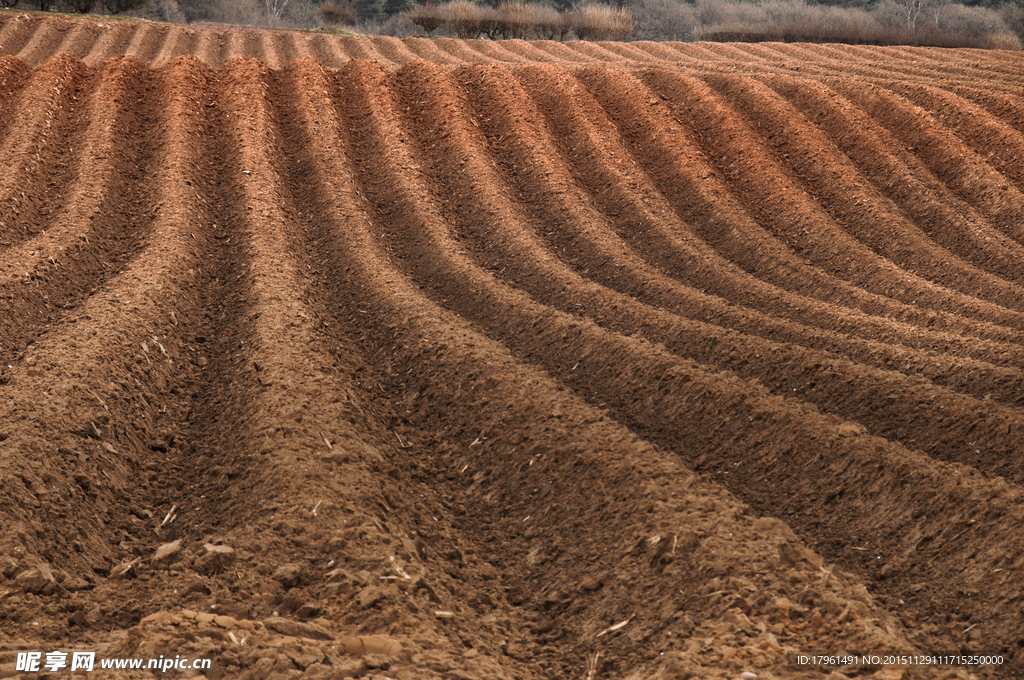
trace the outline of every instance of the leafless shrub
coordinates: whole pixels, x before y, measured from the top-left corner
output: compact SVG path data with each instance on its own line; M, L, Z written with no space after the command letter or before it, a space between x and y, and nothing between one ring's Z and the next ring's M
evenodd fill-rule
M0 0L0 7L8 8L12 8L17 6L19 0Z
M1024 5L1012 3L1006 3L998 10L1003 21L1007 28L1021 38L1024 39Z
M696 12L693 5L679 0L640 0L631 6L631 11L637 22L636 38L643 40L689 40L697 26Z
M317 17L325 24L334 26L354 24L358 17L357 12L355 8L349 0L331 0L321 5L316 12Z
M884 0L872 11L848 7L808 5L802 0L763 0L755 3L730 0L697 0L695 9L700 25L693 35L698 40L735 41L834 42L839 43L889 45L899 44L950 47L987 47L993 44L1014 45L1005 36L997 39L993 36L1008 32L1008 28L996 11L978 7L967 7L944 0L913 0L918 3L912 8L908 4L912 0Z
M534 30L537 37L541 39L552 40L558 37L561 20L561 15L555 8L548 5L539 5L534 8Z
M985 47L989 49L1016 51L1020 51L1024 46L1020 37L1012 31L1007 30L993 33L987 35Z
M476 4L467 0L455 0L443 6L447 21L447 26L461 39L473 39L479 37L481 32L479 9Z
M607 5L587 4L576 8L573 13L573 30L580 39L597 41L606 40L624 40L633 34L636 26L635 21L625 8L613 8Z
M354 26L354 30L358 33L396 37L408 37L415 36L418 32L415 25L408 18L404 11L382 20L367 20L361 21Z
M478 14L481 33L490 39L495 40L507 37L507 29L497 8L487 7L478 7Z
M534 26L535 18L534 6L521 1L503 2L497 9L500 25L502 29L502 37L509 38L525 39Z
M444 25L446 21L445 14L441 9L431 3L414 7L406 12L405 15L415 26L421 28L427 33L428 37L432 37L435 30Z

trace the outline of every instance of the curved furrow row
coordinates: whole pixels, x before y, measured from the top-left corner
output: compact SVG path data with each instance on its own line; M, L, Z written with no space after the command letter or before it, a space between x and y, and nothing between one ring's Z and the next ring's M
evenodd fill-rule
M278 46L272 34L266 31L260 31L254 35L260 44L260 50L262 57L258 60L270 69L280 69L284 64L278 52ZM252 58L252 55L239 55L243 58Z
M868 82L883 82L895 78L911 81L942 84L942 75L937 76L935 71L918 66L913 60L907 61L896 59L887 60L880 57L880 52L872 56L871 48L865 49L861 46L841 45L777 45L777 49L799 61L807 60L812 63L822 65L823 72L813 74L818 77L830 75L862 79Z
M531 60L517 53L504 44L508 40L499 40L501 41L479 39L481 40L468 41L464 44L480 57L476 59L466 61L478 61L482 63L527 63Z
M91 66L98 67L106 60L120 56L125 55L134 35L144 24L136 22L122 21L116 21L108 25L100 25L102 29L83 60Z
M78 306L102 282L116 274L137 247L157 207L151 197L154 189L143 180L158 151L151 139L154 134L153 98L149 96L152 80L146 68L135 59L111 60L90 79L96 84L78 117L89 124L81 129L73 141L64 136L63 142L81 145L79 162L53 188L63 194L41 232L0 252L0 271L8 274L0 282L0 298L5 298L5 313L0 321L0 361L9 361L67 309ZM53 61L67 67L64 57Z
M69 53L81 59L87 55L97 40L97 35L101 32L93 25L85 23L75 23L71 27L65 34L63 41L55 48L53 54Z
M376 61L387 67L394 67L395 65L379 50L375 41L368 36L344 36L339 39L339 43L347 54L348 60L355 59L363 59Z
M629 294L618 293L584 278L598 263L592 258L568 268L538 237L545 216L564 211L589 222L576 207L550 205L542 199L545 183L563 184L566 180L548 166L504 176L488 161L488 135L475 123L488 113L496 117L490 125L522 140L528 137L547 159L558 155L539 141L544 134L520 134L523 122L508 119L501 102L521 101L524 93L501 87L509 78L499 72L481 79L478 68L462 69L475 104L452 105L467 99L447 71L423 67L399 71L397 86L403 96L397 106L419 125L402 125L414 140L416 164L426 170L425 183L452 202L442 208L446 220L471 250L475 265L527 292L534 299L569 314L581 315L624 336L639 336L663 345L675 354L720 371L729 370L746 379L762 383L777 395L805 400L825 411L866 426L871 433L919 449L939 459L972 464L990 474L1000 474L1016 483L1024 482L1024 462L1014 460L1017 447L1013 431L1024 432L1024 412L960 395L925 381L858 365L831 354L768 341L721 327L692 321L643 304ZM529 217L507 197L514 195L538 202L540 215ZM569 228L548 219L549 228ZM953 362L947 361L943 367L953 371Z
M888 56L904 55L910 63L928 62L937 66L934 70L941 72L943 79L975 73L979 70L993 80L1005 80L1006 84L1019 88L1019 77L1024 74L1024 65L1016 54L1012 54L1010 59L1005 58L1006 53L998 50L974 49L966 51L937 47L916 47L895 45L887 48ZM968 55L966 59L960 56L964 54Z
M264 32L264 40L269 42L268 53L273 52L279 65L277 68L282 68L300 56L296 47L296 38L298 34L293 32L273 31L268 32Z
M323 500L324 521L338 532L355 509L388 502L375 479L384 437L372 414L371 399L352 377L361 361L339 342L325 342L318 332L317 315L310 301L309 269L302 266L297 253L303 239L296 229L296 208L282 189L279 155L282 145L270 102L268 69L251 58L237 59L219 73L217 85L222 161L217 183L220 202L213 208L222 223L214 224L231 253L228 259L234 295L224 302L222 336L229 338L230 389L207 402L209 438L220 444L215 463L232 468L245 493L222 487L216 512L232 517L232 529L243 532L248 521L268 521L273 509L253 507L251 497L285 504L281 516L302 517ZM335 445L350 456L338 472L319 459ZM400 520L388 519L390 526L401 526ZM379 555L375 569L387 558ZM363 552L353 547L352 558Z
M1011 180L1018 190L1024 191L1024 170L1018 160L1024 156L1024 131L1018 127L1021 120L1019 110L1015 120L1018 126L991 113L987 109L949 91L935 87L891 84L890 89L929 112L936 122L952 133L1001 175ZM1003 224L1004 228L1011 230L1018 241L1024 242L1024 226L1018 218L1012 224ZM1000 98L1006 101L1012 101L1010 97L992 93L992 99Z
M534 46L539 50L552 56L556 61L564 66L569 67L581 63L589 64L600 63L602 60L589 56L571 48L566 43L546 40L534 42Z
M31 67L35 67L45 62L55 53L55 48L62 42L63 36L52 21L40 21L28 40L15 55Z
M772 513L814 509L810 518L794 518L806 535L830 534L847 546L869 544L906 565L901 584L906 589L926 570L941 583L954 578L983 595L964 606L979 615L1015 593L1015 587L992 572L1006 560L1006 551L1017 555L1014 568L1024 567L1024 552L1012 528L1024 520L1021 494L1000 480L990 481L969 468L939 463L896 444L844 429L844 424L801 405L774 397L759 386L676 359L650 343L609 333L589 322L540 305L473 266L461 247L451 239L431 195L416 179L416 165L400 141L400 120L408 125L390 96L390 84L383 73L359 63L352 73L369 113L350 120L373 165L360 165L361 182L377 211L382 241L401 257L402 265L430 296L500 340L519 360L538 363L592 403L606 403L620 421L701 468L723 471L722 482L762 512ZM970 541L980 548L970 561L955 550L961 529L974 517L984 517ZM924 554L919 550L925 531L942 531L942 554ZM834 556L844 564L857 566L858 556L845 551ZM997 616L1003 630L1017 614L1002 610ZM743 471L735 468L733 451L744 450ZM858 488L858 499L847 501L846 488ZM764 481L771 491L759 494L753 486ZM1004 636L995 642L998 647L1012 642Z
M802 184L789 167L788 160L769 146L729 104L704 81L667 72L648 73L644 81L656 92L666 99L668 107L691 126L705 154L713 163L744 210L770 231L773 239L819 270L845 280L865 291L925 310L940 312L954 311L965 317L1005 327L1005 331L994 330L993 336L1016 340L1024 323L1022 314L931 282L903 269L851 237L842 227L843 214L830 214ZM976 332L978 327L973 325L969 332Z
M448 53L442 50L436 45L434 40L414 37L415 38L404 38L403 41L406 47L411 51L416 54L418 59L423 59L437 63L446 64L460 64L459 60Z
M921 226L922 231L941 245L983 266L986 261L998 263L998 272L1009 280L1020 279L1021 273L1018 264L1024 252L1019 244L991 225L985 217L957 196L884 129L834 91L822 85L807 87L803 81L769 77L766 84L784 97L830 139L871 182L908 216Z
M142 25L134 34L125 51L126 56L134 56L145 63L152 65L156 57L162 50L165 44L170 37L170 26L146 23Z
M534 63L557 63L561 61L555 56L539 47L541 43L537 41L530 41L517 39L505 41L504 49L515 55L521 57L523 61Z
M386 36L369 36L378 52L382 55L390 62L400 66L420 58L420 57L406 46L402 39ZM330 66L332 64L324 64Z
M241 30L231 32L231 38L226 56L227 63L234 59L245 58L254 58L262 62L266 59L265 46L259 32L250 30Z
M551 126L553 147L542 152L537 140L548 135L538 128L518 136L516 168L537 179L538 186L519 188L519 195L531 197L528 206L535 209L535 219L559 226L546 232L555 249L575 254L594 247L585 237L574 239L575 225L561 217L565 192L557 191L550 203L538 204L541 197L552 195L547 177L557 170L551 165L562 156L620 237L641 258L701 291L675 287L658 296L664 284L646 274L644 265L622 254L592 255L582 264L588 277L636 299L686 317L779 342L792 343L827 352L835 352L857 362L910 375L921 375L959 391L1015 404L1020 398L1020 371L957 357L953 364L946 358L911 348L945 343L947 337L790 293L756 279L723 259L699 241L678 237L689 229L679 222L640 168L633 163L623 140L586 90L564 71L535 67L515 71L527 93L508 94L505 83L492 82L477 95L489 101L478 116L493 146L519 124L521 116L508 117L502 98L487 94L502 92L504 101L525 99L534 101ZM476 89L479 83L465 83L467 88Z
M686 58L684 55L673 49L667 44L661 42L645 41L638 41L632 44L636 48L642 50L659 61L693 65L694 60Z
M381 169L381 163L403 162L375 131L375 116L364 114L385 75L358 61L338 74L336 86L314 65L304 65L302 92L309 113L303 122L304 142L295 146L311 177L297 176L293 186L310 194L307 203L324 207L310 214L317 252L341 274L333 283L339 325L354 325L401 379L399 388L412 391L408 418L437 429L446 441L439 448L466 480L447 486L466 507L469 514L457 527L469 541L486 547L497 539L510 551L503 555L485 547L480 555L498 567L497 577L509 585L509 600L527 610L522 614L497 601L490 617L513 630L506 653L529 669L538 660L551 664L562 677L576 673L583 652L600 650L622 656L631 670L656 668L658 649L673 649L669 612L685 606L699 631L711 623L709 602L699 595L679 602L677 588L697 594L717 585L726 544L742 540L750 554L775 562L762 548L776 525L769 520L753 525L769 531L757 537L749 529L753 521L736 516L731 500L693 479L687 470L565 393L546 375L514 361L507 351L462 319L430 303L391 262L390 246L375 234L409 212L405 205L396 210L388 198L412 181L404 172L396 176ZM671 566L650 571L645 563L660 556L627 549L643 531L679 532L683 517L701 546ZM604 640L593 637L618 615L610 606L626 586L642 585L651 605L639 608L628 635ZM599 574L611 565L623 580L596 589L577 585L582 574ZM733 563L732 572L742 584L756 581L764 593L777 593L778 586L753 575L746 563ZM524 582L519 560L527 553L545 568L529 575L529 595L515 595ZM619 537L609 546L584 529L596 521ZM841 632L871 646L874 629L850 626ZM521 636L519 616L537 617L539 634ZM829 585L837 601L850 595L845 575ZM636 513L638 497L658 500L645 521ZM854 607L864 619L879 615L868 599ZM808 551L807 560L793 563L795 580L816 562ZM329 89L335 88L340 117L329 119ZM585 489L580 503L569 509L558 500ZM761 621L770 605L758 603L749 615ZM739 658L747 658L749 643L737 642ZM665 491L681 483L682 495L670 498ZM495 624L481 621L481 628L489 638ZM353 183L349 163L358 173Z
M6 139L12 129L21 130L21 121L15 119L14 111L18 101L19 94L33 76L32 70L16 57L7 55L0 57L0 148L4 148L7 144Z
M1017 187L981 156L970 148L924 110L898 95L879 87L862 84L855 86L849 80L826 83L863 110L917 156L934 175L939 178L964 201L970 203L994 225L1019 243L1023 243L1020 221L1024 211L1024 190Z
M340 66L339 56L340 52L336 45L336 41L333 36L321 34L309 35L308 46L309 56L325 66L332 68L336 68Z
M895 77L931 81L926 72L919 76L915 76L891 66L880 60L869 60L857 58L842 54L829 45L807 45L776 43L767 44L744 44L737 47L761 56L773 66L760 71L764 74L777 74L814 79L838 75L861 78L869 81Z
M143 147L160 150L160 166L143 185L164 209L154 219L146 246L128 267L86 298L70 319L35 340L2 388L30 398L0 399L5 436L1 458L7 470L25 466L26 486L17 508L3 509L10 522L23 517L43 500L63 518L49 522L46 534L22 537L28 553L41 554L56 551L55 565L87 577L133 556L123 540L120 547L109 542L106 532L131 526L130 510L150 505L152 470L171 468L169 464L152 464L149 437L156 437L161 410L172 397L162 390L177 375L189 371L180 333L201 305L194 269L201 263L189 237L197 211L192 191L180 192L186 177L195 178L196 157L189 137L203 109L177 94L193 76L181 67L166 71L161 89L151 97L154 117L159 113L161 124L139 126ZM34 461L46 461L51 479L37 479ZM158 77L130 61L138 66L131 80L145 80ZM67 388L53 389L55 374L67 381ZM172 413L180 407L171 402Z
M628 66L651 62L660 63L664 60L655 56L649 52L632 44L627 43L607 42L601 42L600 47L606 52L617 57L615 62L624 62Z
M899 49L894 47L872 47L852 45L816 46L816 48L837 54L840 59L870 64L877 74L886 78L899 77L919 78L937 85L950 78L965 77L987 81L995 89L1015 90L1020 88L1005 74L982 65L981 56L984 50L955 50L963 58L951 67L926 66L921 62L928 61L919 53L901 53ZM920 50L925 48L907 48L911 50Z
M310 45L313 35L304 33L296 33L291 36L290 46L293 51L292 59L288 62L298 59L307 59L314 58Z
M18 121L17 134L8 134L0 143L0 166L15 170L0 176L0 238L7 247L42 231L47 217L61 201L61 196L73 167L82 156L81 131L90 122L82 113L96 79L89 78L89 69L76 59L66 55L55 58L31 72L31 76L10 103L9 115ZM79 145L79 153L75 155L72 144ZM2 271L9 278L13 271Z
M636 59L624 57L600 43L593 42L582 40L576 40L564 43L560 43L569 49L585 56L596 62L603 62L618 66L624 65L628 66L636 63Z
M477 49L470 46L469 42L483 42L480 40L470 41L448 38L439 38L433 41L439 49L452 56L458 64L479 63L493 63L500 60L498 60L482 53Z
M656 183L658 190L669 199L682 221L696 230L694 235L709 244L725 258L762 280L800 295L860 310L870 315L897 319L923 328L1012 341L1012 332L982 323L968 323L952 314L919 308L866 292L811 266L798 258L750 218L718 171L708 162L699 144L699 133L692 133L679 122L651 91L630 75L613 76L602 70L588 69L575 74L615 123L639 165ZM915 345L921 349L950 352L998 364L1021 363L1012 359L1020 352L1011 345L995 344L982 351L978 340L962 340L955 335L946 334L927 346Z
M746 121L784 160L800 183L852 238L901 268L949 289L1017 311L1024 309L1024 271L1019 267L1024 248L1003 239L1005 245L991 243L992 235L1001 236L993 229L975 240L952 224L939 228L951 231L940 243L932 234L938 231L928 222L914 223L901 205L890 200L883 186L862 175L857 166L816 124L764 83L747 79L739 80L709 77L708 82ZM813 90L809 83L804 82L796 85L798 90Z
M975 86L970 87L958 86L954 88L947 88L959 97L980 106L1002 123L1010 126L1019 133L1024 133L1024 97L995 92ZM1011 177L1018 177L1019 170L1014 167L999 166L1000 172L1009 173Z
M229 36L224 32L209 30L203 30L199 34L195 49L195 55L206 64L212 68L220 68L226 63L229 46Z
M151 63L154 68L159 68L170 63L175 57L193 53L193 49L197 42L196 31L182 26L172 25L159 51L152 59Z
M25 15L9 15L5 14L0 17L0 51L7 56L17 55L30 40L39 27L41 19L37 17L32 17Z

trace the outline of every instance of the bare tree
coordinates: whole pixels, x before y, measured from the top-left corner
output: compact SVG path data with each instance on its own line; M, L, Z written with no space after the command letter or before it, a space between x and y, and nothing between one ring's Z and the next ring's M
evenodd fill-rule
M275 22L279 21L290 0L263 0L263 3L266 9L267 14L273 18Z
M918 27L918 22L923 12L925 17L932 15L935 26L938 27L939 19L943 9L950 4L950 0L896 0L897 5L901 8L907 20L907 28L914 32Z

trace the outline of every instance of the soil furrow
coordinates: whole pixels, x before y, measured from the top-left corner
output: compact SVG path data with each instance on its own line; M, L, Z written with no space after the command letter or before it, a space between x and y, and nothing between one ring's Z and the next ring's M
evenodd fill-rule
M212 68L219 68L223 66L226 61L229 39L227 35L223 32L211 30L204 30L199 33L195 48L195 55L205 63Z
M1024 249L985 248L986 242L971 243L965 248L959 244L965 237L950 224L951 232L942 244L935 241L927 223L918 225L879 187L862 175L852 160L810 120L791 104L780 100L779 95L766 84L746 79L741 80L726 77L709 79L709 84L745 119L748 126L759 133L763 143L772 147L806 190L852 238L901 268L949 289L1020 312L1024 307L1024 274L1019 265Z
M11 272L0 284L5 313L0 325L0 363L12 361L52 322L80 303L99 285L119 271L138 246L155 205L148 203L151 188L145 185L146 169L154 162L155 152L149 140L154 134L152 83L143 65L132 58L109 60L102 70L93 75L88 100L82 104L81 118L90 124L77 132L75 144L81 144L81 157L75 168L47 188L63 194L41 232L0 252L0 271ZM67 56L57 58L67 66L73 66ZM65 132L61 143L72 143ZM86 86L81 80L71 87Z
M539 50L550 55L556 59L555 63L565 66L569 66L578 63L587 63L591 64L602 61L595 58L581 53L570 48L567 44L560 42L546 40L542 41L537 41L532 45Z
M544 248L539 237L545 215L583 212L569 200L556 206L543 199L547 183L558 185L566 182L559 169L537 162L538 169L502 176L488 161L488 133L475 122L495 115L494 126L539 151L543 158L556 159L559 153L543 147L544 132L526 133L523 119L509 121L502 104L523 100L522 93L501 87L510 80L505 72L483 77L478 68L462 69L463 83L469 92L479 88L471 104L447 71L424 67L401 70L398 83L402 96L397 109L408 111L401 127L414 139L416 163L425 168L427 185L437 187L437 193L454 199L442 209L446 220L473 254L475 264L526 291L535 299L567 313L581 315L624 336L640 336L662 344L676 355L762 383L776 394L808 401L822 410L866 426L871 433L924 451L934 458L974 465L989 474L999 474L1019 485L1024 479L1024 467L1015 460L1018 447L1010 432L1024 429L1024 414L1014 409L968 398L925 381L910 379L897 373L869 369L832 355L766 341L717 326L693 322L642 304L628 294L618 294L583 278L600 263L591 258L570 268L560 263L554 250ZM540 203L530 219L507 197L515 195ZM553 93L564 105L571 100L563 94ZM555 224L558 230L571 230L571 225ZM945 370L955 370L953 361L946 361ZM975 417L960 417L969 410Z
M455 57L437 47L434 40L423 38L404 38L403 41L406 47L417 55L417 58L444 64L458 64L462 62Z
M976 87L957 86L949 89L957 96L983 108L1001 123L1009 126L1019 133L1024 133L1024 97L1009 95L1004 93L994 92ZM1004 165L999 167L1001 172L1014 173L1020 172L1015 168ZM1014 177L1020 176L1013 173Z
M4 13L0 18L0 51L5 56L13 56L18 54L29 41L39 27L40 19L25 15Z
M338 56L340 53L335 44L336 42L332 36L320 34L309 36L309 49L311 57L327 67L334 68L339 67L341 63Z
M412 392L409 417L415 422L445 425L438 457L449 457L448 468L474 474L473 478L450 477L457 502L465 501L466 517L457 527L487 544L499 535L501 544L481 553L498 568L497 576L510 586L507 599L542 637L511 637L505 654L533 663L538 660L562 677L578 672L582 652L613 649L631 664L603 668L613 674L657 664L655 649L664 649L677 669L697 662L676 650L655 616L638 612L632 632L603 643L592 636L620 614L608 607L623 580L636 569L634 556L623 560L617 543L632 544L639 525L632 509L637 497L650 497L650 479L671 479L685 473L657 451L643 444L557 388L547 377L512 361L504 349L445 311L434 307L390 264L389 246L377 240L374 232L389 222L387 200L376 201L374 225L365 223L363 198L408 180L392 175L381 185L373 178L384 151L366 126L372 123L363 112L384 74L358 62L339 74L339 98L347 115L330 126L306 124L311 138L326 140L301 146L314 160L320 189L308 202L329 207L309 215L316 221L326 221L318 247L343 275L335 280L340 323L355 323L367 341L376 344L397 376L408 375L398 386ZM687 559L696 579L686 590L720 586L718 566L703 562L705 554L696 550ZM711 491L695 483L684 499L659 505L646 525L671 527L678 504L688 504ZM680 606L664 592L661 568L635 578L648 585L658 610ZM595 538L580 530L591 516L601 518L602 531L612 531L612 545L591 543ZM580 587L581 573L600 574L613 563L619 575L613 583ZM348 180L344 149L331 140L331 134L349 138L359 182ZM708 606L700 597L687 601L695 626L704 627ZM705 500L703 506L729 527L734 517L727 508ZM312 100L311 111L324 112L320 84L302 88ZM533 564L546 568L524 574L518 565L527 552ZM591 488L571 510L557 501ZM526 441L507 434L533 422ZM752 535L738 527L726 540L752 540ZM695 532L702 532L703 512L689 516ZM597 480L616 471L614 492ZM543 474L543 483L530 494L518 492L533 485L536 473ZM602 442L600 456L577 442ZM759 620L772 605L752 607L751 616ZM520 589L528 576L532 587L525 596ZM741 583L749 581L745 568L737 572ZM562 468L576 470L571 476L556 473ZM766 520L755 527L778 526ZM761 550L756 542L747 544L754 551ZM626 456L633 464L621 468ZM529 399L517 398L528 389Z
M509 40L491 40L479 39L465 42L467 47L484 58L472 60L484 63L526 63L531 60L510 49L505 44Z
M153 24L143 24L135 33L125 51L126 56L133 56L148 64L152 65L155 58L161 51L164 45L170 36L170 27Z
M161 152L161 164L149 182L141 183L165 209L155 216L147 245L130 266L90 295L72 317L34 343L4 389L29 398L4 399L5 465L25 465L25 455L48 461L58 476L49 480L28 476L19 507L43 508L64 518L43 535L14 535L27 555L45 556L54 566L67 570L79 585L65 584L70 591L98 587L97 598L109 597L119 584L98 579L115 565L138 558L143 548L151 548L154 523L143 533L139 524L154 517L151 481L174 468L174 464L153 452L174 449L174 432L159 434L161 417L186 408L163 388L191 370L181 335L201 306L196 286L200 259L195 251L189 259L191 222L195 212L191 189L179 194L195 163L182 148L200 107L189 113L181 97L174 97L160 110L160 94L149 100L154 118L159 111L167 146L154 142L156 135L145 125L138 129L146 148ZM123 602L95 616L120 625L137 621L142 615ZM184 68L169 69L161 93L180 91ZM108 542L106 531L125 531L120 546ZM54 375L70 381L69 389L53 390ZM131 81L151 79L154 74L134 72ZM21 517L20 510L4 516Z
M402 40L398 38L385 36L372 36L371 39L378 52L385 57L390 62L400 67L409 62L420 58L418 55L408 48Z
M6 148L8 135L12 129L22 130L21 121L15 119L14 111L21 92L32 77L32 70L16 57L7 55L0 58L0 149Z
M1019 245L997 229L971 205L962 200L928 170L911 152L902 149L889 133L833 91L822 86L804 89L802 81L772 78L767 84L787 99L828 136L831 142L841 149L878 190L884 193L921 227L924 232L948 249L973 259L982 267L986 261L995 263L991 268L1010 280L1019 279L1021 275L1018 264L1024 252Z
M76 155L71 145L89 121L82 113L95 81L83 63L66 55L51 60L45 65L36 69L13 101L11 113L20 122L18 134L8 134L0 145L0 165L18 170L0 177L0 238L8 248L42 231L47 223L46 218L63 202L61 198L73 167L80 162L81 151ZM9 262L3 273L12 276Z
M668 105L675 115L686 118L702 142L702 146L742 206L788 248L817 268L848 281L866 291L921 308L944 312L954 311L965 317L1001 325L1016 331L1024 326L1024 317L1018 312L979 300L924 279L875 253L848 235L833 215L802 187L779 153L768 147L739 115L704 82L664 72L649 75L646 82L668 101ZM995 336L1015 340L1019 334L996 331Z
M508 51L523 58L526 62L543 63L560 63L562 60L545 51L539 49L537 41L529 41L518 39L511 39L504 42L503 48Z
M262 48L263 57L259 60L269 68L274 69L280 69L287 63L284 59L279 49L280 45L275 33L266 31L260 31L258 35Z
M494 63L499 60L489 56L470 46L470 41L460 40L449 38L439 38L434 41L435 46L447 53L452 55L460 64L467 63ZM481 40L475 40L474 42L481 42Z
M165 66L178 56L194 54L198 41L198 33L195 29L177 26L172 26L160 52L152 59L152 66L156 68Z
M250 30L241 29L229 32L230 39L228 49L226 55L226 63L236 58L251 57L258 59L262 61L265 57L263 45L258 33Z
M629 150L599 106L574 79L554 70L522 69L515 73L541 109L555 132L553 140L561 149L542 155L535 150L516 161L528 171L561 155L590 193L617 233L636 252L687 283L731 302L765 311L768 315L748 319L710 296L701 296L696 308L685 315L783 341L794 341L816 347L831 349L871 362L888 348L872 341L854 351L847 337L852 335L904 344L910 347L926 347L943 337L858 313L853 309L828 305L809 298L796 296L755 278L720 257L698 240L679 237L693 229L675 219L670 206L647 179L645 172L630 160ZM615 276L609 276L602 282L621 290L615 279L627 279L642 268L631 262ZM780 315L825 329L824 334L781 322ZM627 292L641 299L649 298L650 282L643 282ZM498 139L508 121L495 122L489 137ZM551 232L566 248L565 235L573 230L569 228ZM533 144L532 135L518 136L523 149ZM596 271L619 265L598 264L589 266ZM841 331L845 339L829 338L831 332ZM486 126L490 117L480 115Z
M433 200L412 178L402 179L415 165L401 147L383 73L370 73L371 83L364 86L370 112L361 131L376 164L361 168L368 197L377 207L384 240L431 297L477 323L511 349L522 360L536 361L593 402L606 402L621 421L702 468L716 470L733 491L767 512L795 512L809 507L816 508L810 517L795 517L805 536L832 536L845 548L834 557L855 568L862 556L849 554L847 545L869 542L882 554L912 563L905 577L893 576L899 592L910 598L910 583L926 565L942 582L954 577L989 596L979 596L974 616L987 610L980 600L1003 601L1009 594L1006 582L992 575L992 568L1006 559L1003 550L1018 551L1010 527L1023 520L1020 494L999 481L986 480L971 469L938 463L899 445L842 429L842 424L802 406L771 397L759 387L722 374L713 375L688 362L677 361L643 341L612 336L588 323L545 308L472 268L436 214ZM952 539L969 517L986 516L984 536L985 555L976 555L968 568L961 555L918 555L922 526L916 517L941 515L939 526ZM742 472L734 469L731 453L737 445L749 453ZM749 487L756 480L768 481L773 491L758 495ZM858 488L858 499L849 501L843 493L851 483ZM868 467L873 471L870 491L861 481ZM953 496L964 504L952 511L944 499ZM1000 648L1011 651L1012 637L999 639ZM388 231L400 221L403 226L401 239ZM389 177L386 183L373 176L375 172ZM1006 622L1016 614L1005 612L1001 614ZM722 420L722 408L728 408L729 418ZM714 441L705 437L714 430Z
M626 140L639 165L655 181L659 191L671 201L682 222L698 230L693 235L706 242L724 257L760 279L797 294L859 309L872 316L893 318L921 328L1010 341L1014 335L1011 331L979 322L966 323L962 318L942 312L922 309L867 292L810 266L753 221L731 193L721 173L709 164L698 143L697 133L691 133L639 82L626 75L612 79L607 72L587 68L576 75L615 123L622 138ZM953 335L944 335L945 339L926 348L976 358L998 364L1015 363L1009 360L1018 353L1011 345L995 345L991 353L979 350L977 341L962 340Z
M1016 116L1009 121L1001 119L984 108L953 92L934 87L918 86L889 86L893 91L928 111L937 123L952 132L990 166L1013 182L1018 190L1024 190L1024 171L1015 160L1024 154L1024 134L1021 130L1021 113L1020 99L992 92L990 100L1009 102L1016 100ZM1024 230L1019 219L1010 224L1009 220L1002 227L1013 232L1018 241L1024 240Z
M99 25L100 31L89 51L82 59L92 67L98 67L105 61L111 58L124 55L135 34L144 24L134 22L122 22L118 21L109 26Z
M1014 186L1013 182L941 125L933 116L901 96L877 87L861 86L854 89L848 81L831 82L827 84L873 118L919 158L921 162L963 200L971 204L995 226L1019 243L1024 244L1019 220L1024 213L1024 191Z
M53 54L69 53L81 59L87 55L96 41L98 31L95 26L83 23L74 23L67 32L62 42L54 50Z
M36 67L49 59L54 53L55 49L63 39L63 34L58 28L55 21L41 21L29 40L21 48L15 55L31 67Z

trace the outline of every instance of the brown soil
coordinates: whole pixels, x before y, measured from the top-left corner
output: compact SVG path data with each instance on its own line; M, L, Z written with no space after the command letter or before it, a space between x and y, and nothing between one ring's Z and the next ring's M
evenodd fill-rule
M801 45L564 44L318 36L230 27L149 25L1 11L0 24L0 324L0 677L63 677L14 671L18 651L94 650L102 657L210 657L206 678L579 679L812 679L1017 678L1024 674L1024 495L1024 230L1024 101L1016 53ZM798 665L805 652L1001 654L1003 666ZM93 678L151 678L155 673L105 670Z

